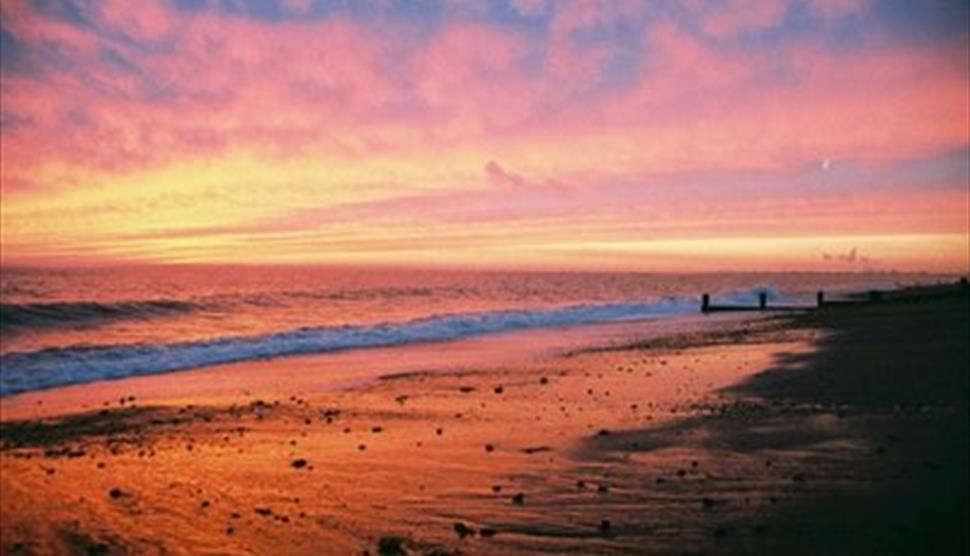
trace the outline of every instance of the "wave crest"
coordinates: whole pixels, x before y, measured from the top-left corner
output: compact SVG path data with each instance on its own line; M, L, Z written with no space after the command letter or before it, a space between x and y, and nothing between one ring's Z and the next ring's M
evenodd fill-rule
M142 301L123 301L107 303L90 301L64 302L0 303L0 329L6 332L25 329L66 327L103 321L152 318L175 313L190 312L199 308L195 303L176 300L146 300Z

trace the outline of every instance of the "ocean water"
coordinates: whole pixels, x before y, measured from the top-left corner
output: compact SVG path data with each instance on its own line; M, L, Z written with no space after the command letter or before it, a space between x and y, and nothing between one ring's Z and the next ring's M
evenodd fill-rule
M895 274L742 273L696 274L483 272L272 267L181 266L89 269L44 269L4 268L0 276L0 396L76 383L179 370L251 359L444 340L505 331L579 325L624 319L664 318L698 311L700 293L709 291L719 303L755 303L759 292L766 291L773 302L811 305L818 289L835 294L938 280L935 276Z

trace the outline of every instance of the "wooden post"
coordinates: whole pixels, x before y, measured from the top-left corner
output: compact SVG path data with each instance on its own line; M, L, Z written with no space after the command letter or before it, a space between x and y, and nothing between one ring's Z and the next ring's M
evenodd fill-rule
M708 293L705 293L702 295L701 310L704 314L705 313L709 312L710 304L710 298Z
M817 307L821 308L824 304L824 292L820 290L820 291L817 292Z
M765 292L760 292L759 295L759 306L761 309L765 309L767 305L767 293Z

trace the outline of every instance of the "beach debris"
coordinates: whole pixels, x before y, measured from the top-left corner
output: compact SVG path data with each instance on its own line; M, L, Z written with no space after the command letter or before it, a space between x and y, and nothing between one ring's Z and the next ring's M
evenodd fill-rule
M485 451L490 453L490 452L494 451L494 446L491 444L486 444L484 447Z
M257 507L253 509L255 514L265 517L271 516L273 512L270 508L262 507Z
M381 556L398 556L406 554L406 546L409 542L407 538L398 536L386 536L380 538L378 542L378 554Z
M395 400L397 403L403 406L405 403L409 398L409 396L403 394L396 397Z
M454 531L458 535L461 540L469 536L474 536L476 532L475 530L469 527L462 522L455 522L453 526Z
M459 391L463 393L470 393L474 391L475 391L475 387L469 386L461 386L460 388L459 386Z
M384 429L380 426L375 426L371 428L371 432L375 434L381 433L383 430Z
M512 496L511 500L513 504L521 505L524 504L525 499L525 495L524 494L520 492Z
M480 536L484 538L490 538L495 536L499 532L493 528L484 527L479 532Z
M521 450L524 454L532 454L551 451L551 448L548 446L540 446L536 447L528 447Z
M123 491L119 488L115 487L115 488L110 489L108 493L109 497L113 499L117 499L123 496L124 495Z
M494 393L497 394L502 394L504 391L504 387L501 385L494 387Z
M302 458L298 458L300 459L295 459L291 462L291 466L295 469L299 469L304 468L307 466L307 460Z
M501 492L502 488L500 485L493 485L491 488L493 492L497 493Z

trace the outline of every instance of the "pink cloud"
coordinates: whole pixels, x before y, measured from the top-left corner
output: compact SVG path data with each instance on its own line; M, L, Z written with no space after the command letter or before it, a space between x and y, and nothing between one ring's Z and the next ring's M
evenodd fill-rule
M105 2L90 13L99 26L150 42L166 37L175 49L149 52L41 15L24 2L3 2L4 27L27 44L51 42L71 50L75 67L56 74L3 74L4 111L27 123L4 130L4 150L9 156L5 189L27 182L36 167L52 160L81 167L114 169L154 165L238 148L281 157L317 152L351 157L377 153L432 153L445 146L478 149L493 143L524 144L539 154L570 162L598 147L627 161L624 172L658 172L705 168L779 167L828 158L908 157L967 145L967 47L959 43L840 50L806 39L786 40L770 51L754 51L741 45L709 43L662 19L651 23L642 36L642 51L622 86L593 88L618 50L614 42L577 43L575 33L643 17L644 6L635 2L576 2L552 4L548 36L541 37L484 23L448 20L428 36L419 36L407 21L390 18L377 27L346 18L269 23L208 12L184 14L161 3L136 9L128 2ZM774 25L788 7L780 2L756 2L757 6L731 1L726 10L703 21L718 34ZM126 71L103 60L102 49L110 50L139 70ZM823 10L845 14L860 8L843 0Z
M784 16L789 6L789 0L726 0L722 3L700 0L692 0L686 3L700 20L700 24L704 31L710 35L717 37L728 37L741 32L766 29L778 25Z
M520 175L507 171L494 160L490 160L485 166L484 169L489 182L498 187L507 187L520 188L526 185L525 179Z

